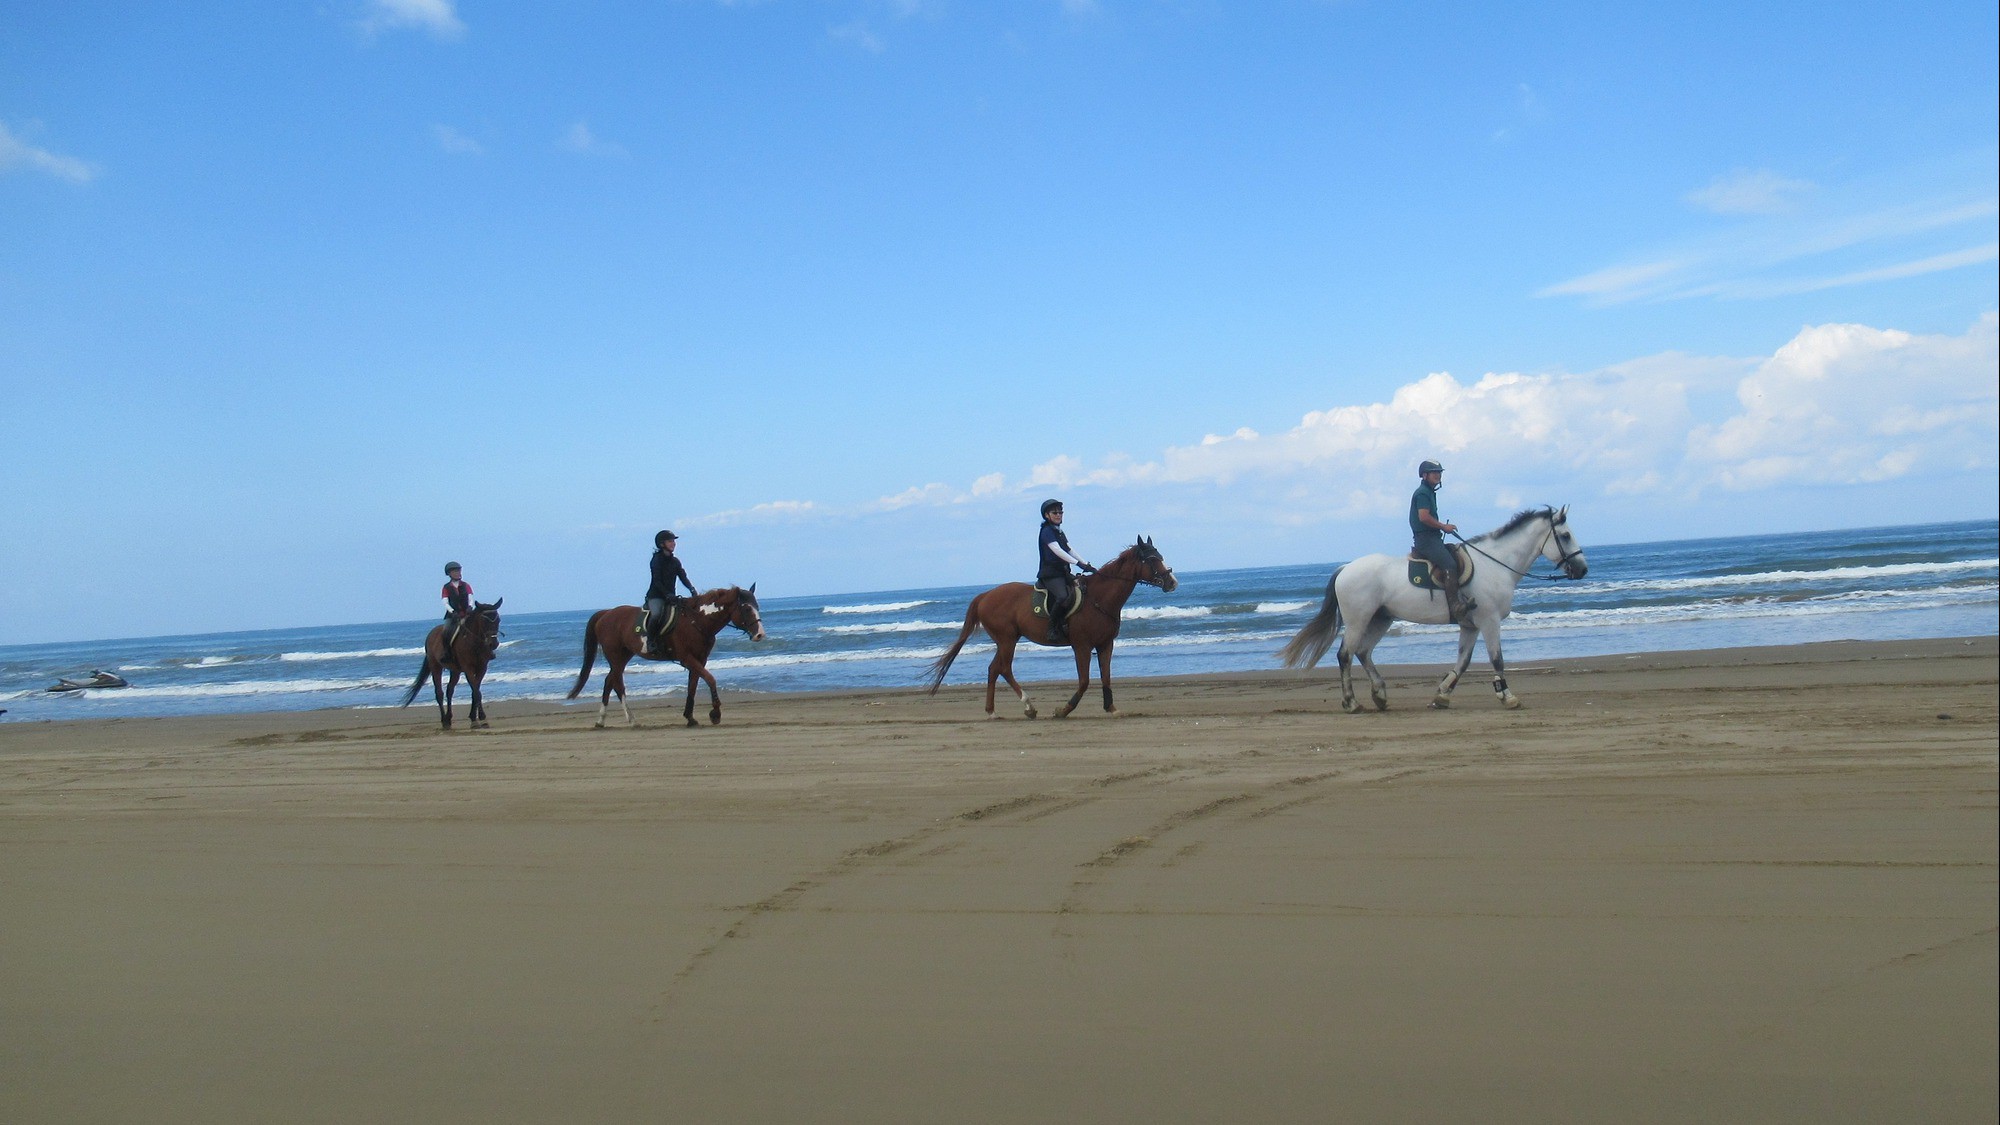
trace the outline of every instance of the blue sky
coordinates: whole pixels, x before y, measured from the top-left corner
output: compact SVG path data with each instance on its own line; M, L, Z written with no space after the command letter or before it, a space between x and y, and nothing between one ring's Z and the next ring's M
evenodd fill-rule
M1153 0L490 4L469 0L326 0L317 4L7 5L0 18L0 643L426 617L446 558L520 611L593 608L637 598L654 529L674 526L695 581L793 595L1023 578L1041 498L1062 495L1077 546L1097 559L1144 531L1183 569L1326 561L1399 546L1415 460L1447 462L1446 515L1472 529L1524 503L1568 503L1586 543L1985 517L1996 512L1996 16L1992 4L1452 7L1353 3L1160 3Z

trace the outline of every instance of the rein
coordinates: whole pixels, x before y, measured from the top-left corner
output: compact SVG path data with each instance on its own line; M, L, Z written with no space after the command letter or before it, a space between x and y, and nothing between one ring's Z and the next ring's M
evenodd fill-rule
M1505 561L1494 556L1454 531L1452 536L1468 548L1521 578L1549 581L1574 580L1566 571L1551 574L1539 574L1517 569ZM1542 549L1556 532L1552 521L1536 549L1535 557L1540 557ZM1569 560L1583 554L1581 550L1564 552L1555 565L1566 567Z

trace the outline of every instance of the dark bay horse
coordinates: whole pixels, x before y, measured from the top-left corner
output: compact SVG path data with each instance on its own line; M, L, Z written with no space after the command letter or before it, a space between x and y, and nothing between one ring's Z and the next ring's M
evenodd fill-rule
M462 672L469 684L471 697L468 721L473 729L488 727L481 691L481 684L489 664L497 652L500 634L499 609L504 597L491 604L476 602L447 652L445 644L446 624L438 624L426 635L424 661L416 678L399 704L407 708L427 678L432 681L443 730L452 727L451 701ZM449 687L441 685L444 670L450 671Z
M644 655L645 660L671 659L689 670L684 716L687 726L699 726L693 715L697 681L706 682L711 700L710 724L720 723L721 715L717 683L705 666L722 628L733 625L760 643L765 637L754 585L747 590L736 587L706 591L681 603L678 616L666 637L671 653L664 655ZM628 724L635 725L625 701L624 668L636 656L641 656L638 626L641 610L627 604L593 613L585 628L582 668L567 697L575 700L588 682L598 650L602 648L608 664L595 727L603 728L611 695L615 690Z
M1068 620L1068 644L1074 653L1078 680L1076 691L1055 717L1067 717L1078 705L1089 685L1091 655L1097 653L1105 712L1115 717L1110 671L1113 643L1119 631L1122 607L1141 582L1171 593L1178 585L1173 572L1149 538L1141 538L1080 583L1084 602ZM928 694L936 694L951 664L976 629L984 629L996 645L987 671L985 711L993 719L996 680L1003 677L1022 702L1026 718L1035 718L1038 712L1014 677L1012 667L1015 647L1022 638L1038 644L1049 644L1050 621L1032 614L1033 585L1012 581L977 595L971 602L956 641L927 668Z

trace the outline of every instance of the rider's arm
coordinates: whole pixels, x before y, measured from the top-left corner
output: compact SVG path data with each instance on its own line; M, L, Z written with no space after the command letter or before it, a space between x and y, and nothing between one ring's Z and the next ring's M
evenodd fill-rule
M1048 545L1050 552L1063 561L1080 566L1089 566L1081 558L1068 551L1061 542L1052 540Z
M1456 532L1457 528L1455 524L1440 522L1430 509L1419 508L1417 513L1420 521L1427 526L1445 532Z
M691 597L700 593L693 584L682 567L677 576L679 581L686 586Z

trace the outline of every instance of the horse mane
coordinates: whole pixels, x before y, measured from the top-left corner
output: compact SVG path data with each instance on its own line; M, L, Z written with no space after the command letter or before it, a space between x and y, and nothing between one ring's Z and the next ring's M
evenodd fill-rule
M1472 537L1468 542L1479 542L1491 540L1506 535L1537 518L1547 517L1552 518L1556 511L1551 505L1537 508L1526 508L1517 512L1499 528Z

